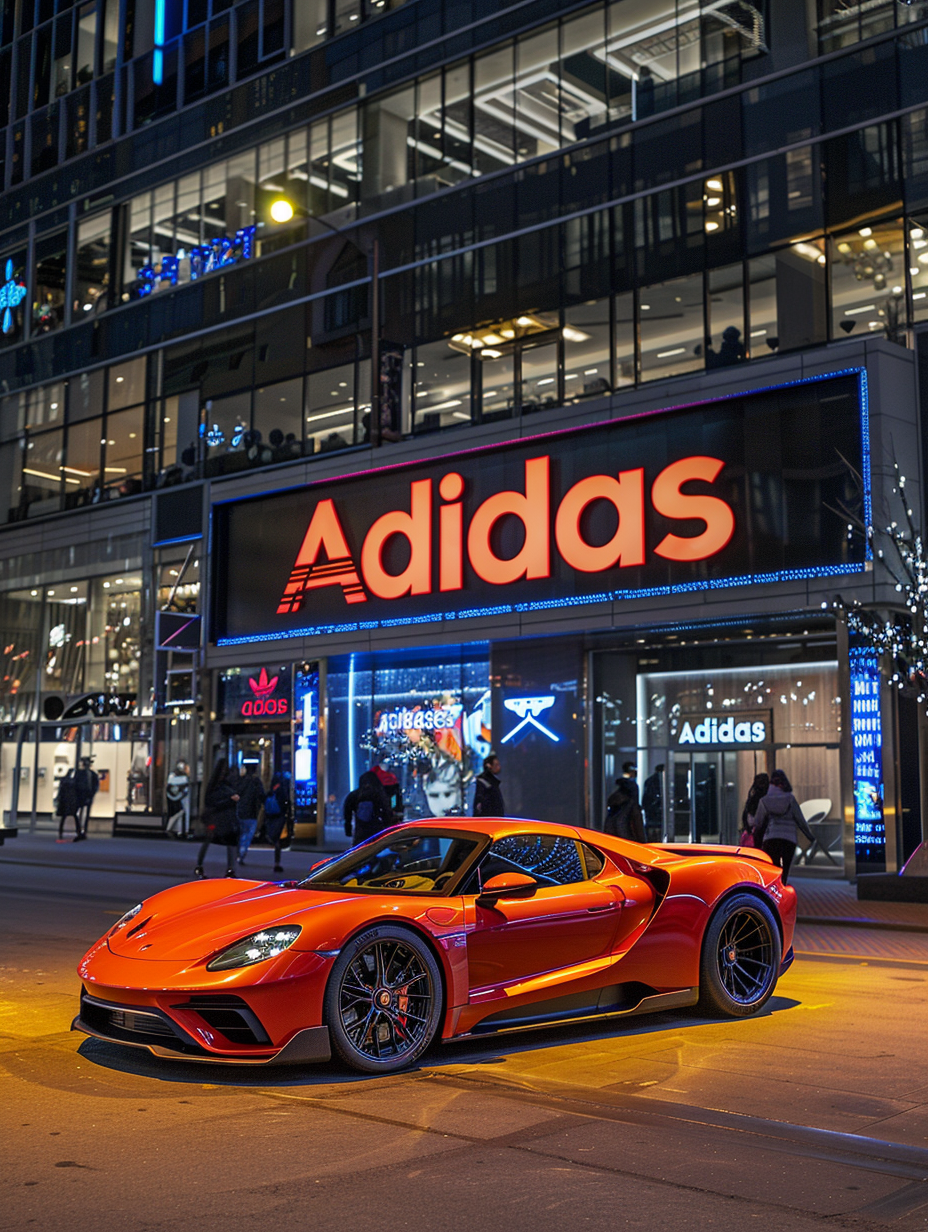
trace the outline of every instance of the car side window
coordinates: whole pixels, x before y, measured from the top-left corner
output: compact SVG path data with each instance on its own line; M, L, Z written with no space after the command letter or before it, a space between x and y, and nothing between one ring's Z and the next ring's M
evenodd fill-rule
M605 867L605 859L599 852L585 843L581 843L580 847L587 874L591 878L596 876Z
M579 844L571 839L550 835L526 834L503 837L494 842L481 861L479 868L481 884L500 873L513 872L525 873L533 877L542 885L564 885L586 880L586 872L580 856Z

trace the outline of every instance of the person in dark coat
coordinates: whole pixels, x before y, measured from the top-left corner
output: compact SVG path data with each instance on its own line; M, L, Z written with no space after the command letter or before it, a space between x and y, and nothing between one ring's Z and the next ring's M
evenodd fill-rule
M239 825L238 854L238 865L244 865L247 852L256 832L260 810L265 801L266 793L254 763L247 763L244 775L240 777L238 786L239 798L236 812Z
M216 763L205 792L203 820L206 827L206 837L199 850L194 875L201 879L205 877L203 864L207 850L212 843L225 845L227 853L226 877L235 877L234 854L238 839L238 826L236 809L240 798L238 788L238 777L225 758L219 758Z
M782 870L782 882L786 884L797 841L797 830L801 830L810 842L814 842L814 837L792 792L789 780L782 770L776 769L770 777L770 785L767 794L760 799L755 816L754 833L755 841Z
M645 779L641 804L646 826L648 842L660 842L663 824L663 783L665 767L662 763L655 766L654 771Z
M636 798L637 792L633 790L634 781L623 777L616 780L616 788L607 801L607 811L603 828L604 832L626 840L642 843L646 842L646 838L641 811Z
M281 852L285 844L284 835L288 846L292 835L292 808L290 784L290 776L286 771L274 777L265 801L265 830L267 838L274 846L274 873L284 873L281 863Z
M632 761L627 761L623 763L622 772L623 779L629 786L630 793L636 804L640 803L639 785L637 779L637 764Z
M742 827L740 839L741 844L750 846L757 845L755 839L755 820L759 804L762 798L766 796L770 783L770 777L765 773L760 773L755 776L744 806L741 819ZM750 843L744 842L746 835L750 835Z
M69 817L73 819L76 833L73 842L78 841L81 833L78 818L79 804L73 769L69 769L64 777L60 781L56 801L56 814L59 819L58 840L64 842L64 826Z
M81 759L80 768L75 772L74 780L78 803L78 811L76 816L78 831L75 841L86 839L90 812L93 800L99 788L99 778L92 768L92 758L85 757Z
M500 767L499 757L492 753L483 761L483 772L477 777L474 801L474 817L506 817L505 804L501 790L501 782L499 777Z
M358 788L351 792L345 799L343 811L346 835L352 838L355 845L368 841L385 829L394 824L394 816L388 799L376 774L370 770L361 775Z

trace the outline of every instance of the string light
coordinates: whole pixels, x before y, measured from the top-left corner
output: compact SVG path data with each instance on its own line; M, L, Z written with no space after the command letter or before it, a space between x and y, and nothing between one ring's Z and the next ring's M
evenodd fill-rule
M892 673L889 683L900 691L910 685L918 690L918 702L924 706L928 697L928 558L923 537L917 530L906 497L906 479L894 461L894 494L905 515L901 521L893 520L881 529L851 520L847 525L847 538L863 534L888 572L900 601L889 609L866 607L857 600L847 602L839 595L822 606L833 610L844 619L850 632L891 663Z

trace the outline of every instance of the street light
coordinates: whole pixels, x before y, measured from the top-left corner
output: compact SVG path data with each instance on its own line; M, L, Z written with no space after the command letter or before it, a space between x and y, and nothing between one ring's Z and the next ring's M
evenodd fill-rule
M278 198L271 203L270 210L270 215L273 221L277 223L285 223L291 221L294 216L294 208L290 201L285 198Z

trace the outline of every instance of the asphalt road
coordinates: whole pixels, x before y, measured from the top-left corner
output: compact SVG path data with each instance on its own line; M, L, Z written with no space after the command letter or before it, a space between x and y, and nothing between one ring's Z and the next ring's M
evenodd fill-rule
M684 1012L578 1029L568 1028L435 1048L417 1070L388 1079L361 1079L333 1063L311 1069L251 1072L156 1060L144 1052L93 1042L68 1032L77 1004L76 961L125 908L167 883L163 875L0 864L0 1228L135 1232L328 1228L544 1232L548 1229L734 1229L928 1228L928 1065L925 1060L928 940L894 958L810 957L797 961L757 1020L709 1021ZM858 930L858 953L868 954L866 930Z

